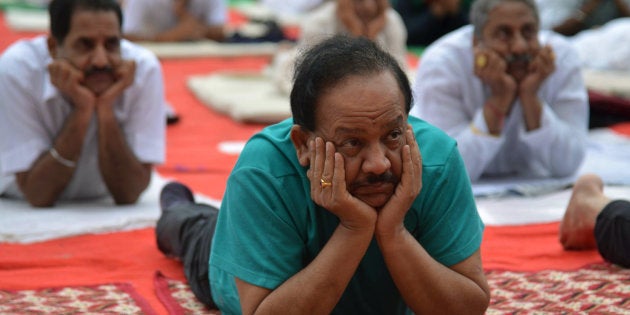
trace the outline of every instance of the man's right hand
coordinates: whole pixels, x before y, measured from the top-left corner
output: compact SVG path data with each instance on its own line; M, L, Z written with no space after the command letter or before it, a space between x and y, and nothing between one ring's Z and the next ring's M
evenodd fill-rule
M498 54L490 49L486 48L479 43L474 49L473 61L475 74L482 82L490 87L491 93L490 98L495 106L504 114L510 113L511 106L517 95L517 84L514 78L507 73L507 62Z
M62 59L55 59L52 63L48 65L48 69L50 76L51 83L64 95L68 96L71 100L72 105L77 109L89 109L93 110L95 106L96 98L95 94L82 84L84 77L84 73L72 65L68 60Z
M338 217L341 225L350 230L359 230L374 229L377 217L377 211L373 208L357 198L350 194L346 187L344 160L340 153L335 152L335 146L329 142L325 143L322 138L318 137L309 143L309 149L311 153L310 162L310 167L307 173L311 184L311 197L315 203L326 209ZM322 179L332 184L327 186L321 184Z

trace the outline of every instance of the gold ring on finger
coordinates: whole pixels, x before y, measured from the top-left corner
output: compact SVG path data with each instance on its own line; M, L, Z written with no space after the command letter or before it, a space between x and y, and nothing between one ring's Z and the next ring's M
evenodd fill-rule
M325 188L333 186L332 185L332 183L328 181L323 178L321 178L320 181L321 188Z
M481 54L477 56L475 60L475 65L476 63L477 68L484 68L487 64L487 58L485 55Z

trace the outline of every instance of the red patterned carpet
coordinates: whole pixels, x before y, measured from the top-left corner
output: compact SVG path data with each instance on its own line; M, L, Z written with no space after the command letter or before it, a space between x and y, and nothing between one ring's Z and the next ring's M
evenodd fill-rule
M0 290L0 314L126 314L131 315L138 314L156 314L149 304L136 292L130 284L124 283L109 284L86 286L71 286L33 290Z
M570 271L552 270L545 270L536 272L490 271L486 273L492 292L491 302L487 314L572 314L579 313L602 314L630 314L630 270L607 264L595 264L579 269Z
M496 270L485 272L492 291L492 297L487 314L573 314L578 313L601 314L630 314L630 270L624 269L608 264L596 264L572 271L548 270L533 272L500 271ZM163 303L171 310L170 314L217 314L217 310L209 310L196 300L186 283L178 280L168 278L159 273L156 276L156 287L157 293Z

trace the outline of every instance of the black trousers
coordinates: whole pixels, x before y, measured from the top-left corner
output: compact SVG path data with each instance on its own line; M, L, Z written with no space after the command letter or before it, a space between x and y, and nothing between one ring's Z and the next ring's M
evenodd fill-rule
M182 261L186 278L191 289L199 301L211 308L217 308L212 299L208 273L208 267L210 251L218 214L218 209L207 204L185 204L174 206L168 209L163 209L162 214L157 223L156 232L157 246L165 255L177 258Z
M615 200L608 204L597 217L594 232L599 252L604 259L610 262L626 268L630 268L630 202L625 200Z

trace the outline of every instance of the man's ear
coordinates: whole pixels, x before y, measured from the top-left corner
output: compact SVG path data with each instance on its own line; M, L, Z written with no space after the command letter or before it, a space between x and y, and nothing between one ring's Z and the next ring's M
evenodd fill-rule
M295 148L300 165L306 167L310 165L310 151L309 149L310 133L298 125L293 125L290 132L290 137Z
M47 45L50 56L54 59L57 57L57 46L58 44L56 39L51 35L49 35L47 39Z

